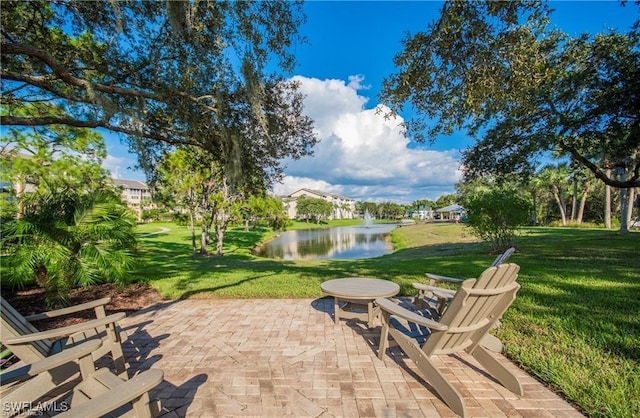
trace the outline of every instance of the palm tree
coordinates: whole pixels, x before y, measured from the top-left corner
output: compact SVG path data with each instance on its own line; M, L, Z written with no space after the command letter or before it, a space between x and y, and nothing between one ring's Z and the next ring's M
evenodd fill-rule
M105 282L124 283L133 266L136 245L134 216L114 194L106 192L83 194L68 189L34 193L25 197L25 209L22 217L3 222L1 246L3 257L3 281L19 287L35 281L46 290L47 304L52 307L68 304L68 291L75 286L85 286Z

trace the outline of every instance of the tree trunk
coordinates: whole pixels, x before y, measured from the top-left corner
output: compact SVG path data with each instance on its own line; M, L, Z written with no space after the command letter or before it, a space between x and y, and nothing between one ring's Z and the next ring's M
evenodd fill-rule
M47 287L47 283L49 280L49 275L46 267L45 266L41 266L36 269L35 274L36 282L41 288L45 288Z
M586 204L587 197L590 190L590 188L589 184L585 184L585 185L582 192L580 204L577 216L577 220L576 218L578 224L582 224L583 219L584 211Z
M552 192L555 199L559 207L560 212L563 226L567 226L566 204L566 200L562 194L555 186Z
M216 220L215 224L216 232L216 238L217 240L216 245L216 256L223 256L223 252L224 236L231 220L231 218L225 209L221 207L218 211L215 218Z
M17 209L16 218L19 219L24 216L24 199L25 183L21 175L17 180L14 186L15 188L15 193L17 201Z
M633 218L633 212L635 197L635 188L629 188L628 191L628 199L627 220L627 224L630 224Z
M206 227L204 223L203 224L201 230L200 247L201 245L199 253L201 255L206 255L208 254L207 247L207 240L208 232Z
M578 203L577 195L578 193L578 184L577 179L573 175L572 182L573 193L572 200L571 221L575 221L577 217Z
M605 206L604 221L606 229L611 229L611 186L605 184ZM611 177L611 169L606 169L607 177Z
M193 211L189 211L190 221L190 226L191 234L192 240L191 238L192 244L192 254L196 255L197 251L196 241L195 230L195 226L194 215Z
M619 188L620 200L620 233L628 233L628 207L629 209L628 200L629 194L628 189L624 188ZM622 167L617 168L619 180L623 181L626 180L626 168Z
M533 226L537 226L537 194L534 190L534 192L532 192L532 209L533 211L532 216L532 220Z
M223 221L221 225L218 226L217 231L217 238L216 255L218 256L222 256L223 254L223 249L224 235L226 231L227 227L228 221Z

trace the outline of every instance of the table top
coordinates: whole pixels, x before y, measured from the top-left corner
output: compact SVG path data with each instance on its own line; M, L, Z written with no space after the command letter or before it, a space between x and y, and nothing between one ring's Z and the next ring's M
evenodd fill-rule
M372 278L340 278L322 282L321 287L322 291L328 295L340 298L358 299L369 300L375 299L379 297L389 297L397 295L400 289L399 285L390 281Z

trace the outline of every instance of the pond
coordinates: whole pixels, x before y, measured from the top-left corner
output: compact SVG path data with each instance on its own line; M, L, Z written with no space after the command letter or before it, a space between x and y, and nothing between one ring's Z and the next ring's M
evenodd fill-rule
M376 257L393 252L390 233L397 225L395 224L373 224L367 225L321 229L297 230L287 231L265 245L255 253L260 256L288 260L317 259L360 259Z

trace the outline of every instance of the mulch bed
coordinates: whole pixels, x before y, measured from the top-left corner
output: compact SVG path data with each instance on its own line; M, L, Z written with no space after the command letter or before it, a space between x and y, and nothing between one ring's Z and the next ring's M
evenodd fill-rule
M163 299L158 292L150 286L141 284L135 284L124 286L118 286L108 283L89 287L73 289L70 293L70 306L110 296L111 301L105 308L108 314L120 312L131 313L160 301ZM47 311L44 290L40 288L32 288L18 291L12 294L3 290L3 297L18 311L24 316ZM93 309L68 316L48 319L35 322L34 325L41 331L75 324L96 317Z
M119 286L109 283L83 288L73 289L70 293L70 305L75 305L107 297L111 297L111 302L105 306L107 315L119 312L132 313L162 300L162 296L155 289L148 285L136 284L125 286ZM48 311L45 301L45 291L41 288L31 288L12 292L8 289L2 288L2 295L18 312L25 316ZM32 323L39 331L43 331L72 325L95 318L95 311L91 309L69 315L36 321ZM0 359L0 368L3 369L15 363L18 359L12 355L4 359Z

